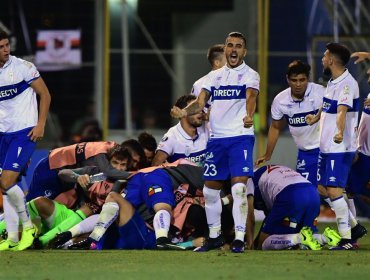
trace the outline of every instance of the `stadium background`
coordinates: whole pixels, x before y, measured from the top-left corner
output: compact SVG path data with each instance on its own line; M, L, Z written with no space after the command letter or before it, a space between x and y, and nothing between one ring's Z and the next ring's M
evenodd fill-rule
M246 62L261 74L261 93L259 99L258 143L255 150L256 155L265 145L264 141L269 122L269 106L275 94L286 87L285 72L288 63L294 59L306 61L312 65L312 81L326 83L322 76L321 58L327 41L339 41L348 45L352 51L370 51L370 0L303 0L299 1L281 0L277 1L259 0L126 0L3 0L0 12L0 26L5 27L13 34L13 54L34 62L37 45L37 32L41 30L80 30L82 61L80 67L61 71L40 71L48 86L52 95L51 111L58 117L63 132L60 143L67 143L70 130L76 120L82 118L88 101L95 102L95 116L103 126L104 138L120 142L145 130L155 135L157 139L176 121L169 117L169 110L178 96L190 92L192 83L210 70L206 57L207 48L216 43L223 43L227 33L238 30L246 35L248 51ZM294 145L289 135L285 134L279 141L272 161L294 166L296 153L294 149L286 150ZM366 64L355 66L350 62L350 71L359 81L363 98L369 89L366 80ZM44 141L42 148L49 149L57 143ZM145 120L149 118L153 122L150 127Z

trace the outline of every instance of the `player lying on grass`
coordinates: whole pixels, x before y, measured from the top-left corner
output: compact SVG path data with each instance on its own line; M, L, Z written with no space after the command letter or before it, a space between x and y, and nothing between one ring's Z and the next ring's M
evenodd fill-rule
M92 179L91 175L95 175L100 173L100 169L95 166L86 167L77 169L63 169L58 174L61 180L66 182L75 184L74 188L57 196L54 201L44 197L39 197L28 202L27 206L30 212L31 218L41 217L42 232L38 243L40 247L45 247L51 239L53 239L57 233L65 231L69 229L87 217L95 213L99 213L106 197L113 188L113 183L118 179L126 178L129 173L124 171L131 166L132 160L128 150L118 145L111 149L108 155L110 165L117 171L114 178L100 179L100 181L90 182ZM76 212L70 209L79 209Z
M321 244L314 238L313 234L316 230L315 222L320 210L320 198L316 187L297 172L287 167L278 165L266 165L255 170L254 177L248 180L248 199L255 209L264 210L266 217L253 246L257 249L269 250L274 249L286 249L301 244L312 250L321 250ZM334 247L339 242L340 236L335 231L328 228L325 230L324 235L317 236L323 244L327 243ZM248 221L248 226L254 226L254 223ZM250 231L254 233L254 228Z
M203 185L202 168L187 164L181 164L175 167L155 168L144 169L130 179L126 190L127 196L114 193L109 195L93 231L88 239L70 246L71 249L88 249L92 246L101 249L111 248L122 249L184 249L171 242L168 233L170 226L170 219L165 219L157 213L168 215L169 211L158 210L153 218L156 206L164 202L167 206L176 204L173 214L172 228L181 236L181 240L190 236L197 237L203 237L208 233L204 209L204 201L201 189ZM58 236L53 244L60 246L72 236L72 231ZM152 215L143 215L141 204L144 203L152 211ZM183 244L190 247L202 245L195 242ZM136 229L133 225L140 225ZM142 198L138 197L140 191ZM201 241L203 238L194 239ZM178 165L177 161L172 165ZM154 231L151 225L153 223Z

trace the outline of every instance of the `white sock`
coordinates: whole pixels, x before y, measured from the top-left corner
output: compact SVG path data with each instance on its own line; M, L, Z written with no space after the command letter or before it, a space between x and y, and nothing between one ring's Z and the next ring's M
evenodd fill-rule
M49 217L45 219L45 222L48 228L51 229L53 225L55 219L56 211L55 203L53 200L54 206L54 210L53 212Z
M344 198L342 197L338 197L340 198L336 198L332 203L333 209L336 215L336 219L339 233L343 239L351 239L351 228L349 222L349 211L348 206Z
M356 214L357 216L354 200L353 198L348 198L347 201L349 209L349 217L351 228L355 227L358 223L356 219Z
M244 239L246 228L246 223L248 211L247 200L246 189L246 185L242 183L237 183L232 186L233 206L232 211L235 227L235 239L239 240L244 241Z
M8 195L3 195L3 203L4 215L4 219L6 223L6 229L8 233L8 240L10 240L14 242L18 242L19 240L19 218L16 211L10 203L8 199Z
M221 231L221 220L222 204L220 196L220 190L216 190L209 188L205 185L203 189L203 193L205 200L205 208L208 226L209 228L209 237L212 238L216 238L220 235Z
M300 234L284 234L280 235L271 235L266 238L262 245L262 250L283 250L298 244L301 242L300 238Z
M168 232L170 227L171 219L171 214L166 210L159 210L155 215L153 219L153 226L155 231L156 239L160 238L161 237L168 237Z
M328 243L328 242L324 234L313 234L313 237L321 244L319 245L324 245Z
M333 209L332 204L332 200L331 202L330 198L326 197L328 198L324 198L324 201L327 202L330 208Z
M72 237L74 237L83 234L88 233L93 231L96 223L97 223L99 215L97 214L93 214L95 215L90 216L83 220L79 223L67 231L70 231L72 235Z
M99 215L98 220L95 226L93 231L90 235L89 237L96 241L99 241L106 231L111 224L117 219L119 211L119 207L118 203L114 202L108 202L103 205L101 213Z
M23 192L21 188L16 184L6 190L6 193L8 197L9 201L9 203L13 206L17 213L19 218L21 221L24 229L27 228L33 228L33 224L30 218L27 207L26 206L25 197Z

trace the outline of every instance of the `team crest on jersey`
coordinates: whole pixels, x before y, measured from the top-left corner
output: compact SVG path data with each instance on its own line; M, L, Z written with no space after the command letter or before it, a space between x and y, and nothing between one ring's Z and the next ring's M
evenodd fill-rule
M162 188L160 186L156 185L155 186L151 186L148 191L148 196L151 196L157 193L158 193L162 192Z
M188 157L191 153L191 149L188 145L187 147L186 145L184 153L186 157L187 156Z
M350 89L348 85L346 85L345 87L344 85L343 94L347 94L348 95L350 91Z

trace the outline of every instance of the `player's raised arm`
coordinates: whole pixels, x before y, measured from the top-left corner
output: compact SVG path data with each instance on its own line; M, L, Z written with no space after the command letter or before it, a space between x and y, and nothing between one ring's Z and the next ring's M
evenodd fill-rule
M357 64L366 60L366 59L370 60L370 52L355 52L351 54L351 58L357 58L354 62L354 64Z
M181 109L175 106L173 106L170 113L173 118L181 118L187 116L196 114L201 112L205 106L206 102L208 101L210 97L210 93L204 89L203 88L196 100L183 109Z

